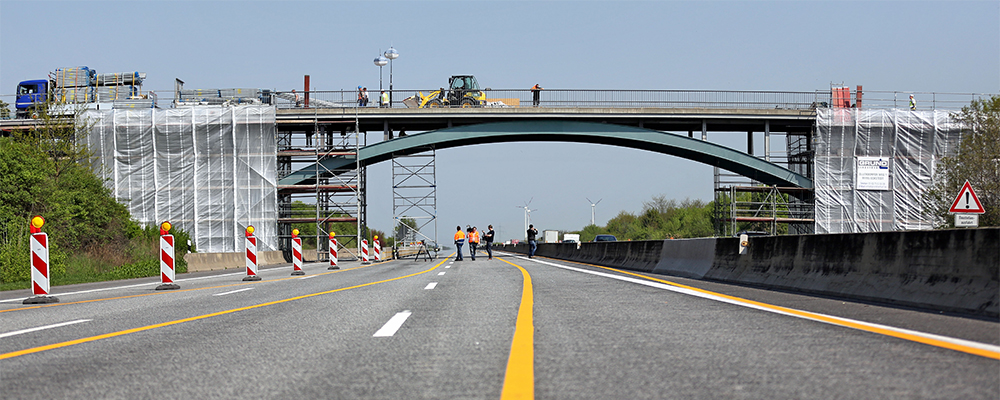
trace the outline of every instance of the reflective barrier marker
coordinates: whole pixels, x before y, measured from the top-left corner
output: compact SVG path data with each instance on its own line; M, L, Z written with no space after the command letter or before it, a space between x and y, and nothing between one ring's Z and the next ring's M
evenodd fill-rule
M373 247L374 261L376 262L380 262L381 260L381 247L380 242L377 235L375 235L372 242Z
M161 284L154 289L157 290L175 290L181 287L174 283L175 277L175 261L174 236L169 233L171 225L168 221L164 221L160 227L160 250Z
M246 247L246 268L247 276L243 278L243 281L258 281L262 279L257 274L257 241L255 236L253 234L255 228L251 225L246 228L246 241L245 239Z
M334 270L339 269L338 262L338 243L335 237L335 232L330 232L329 237L330 265L327 270Z
M24 300L22 304L42 304L59 302L58 298L49 295L50 285L50 271L48 238L46 233L41 232L41 228L45 222L44 218L40 216L34 216L30 222L30 247L31 259L30 264L33 296Z
M362 239L361 244L362 265L363 264L368 264L371 262L369 261L368 244L367 239Z
M298 237L299 231L298 229L293 229L292 234L292 252L293 272L290 274L293 276L306 275L302 269L303 260L302 259L302 244L301 239L302 238Z

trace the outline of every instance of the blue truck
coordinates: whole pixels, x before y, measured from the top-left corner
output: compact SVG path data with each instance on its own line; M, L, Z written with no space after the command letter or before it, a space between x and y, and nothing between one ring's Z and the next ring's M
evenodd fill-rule
M116 108L123 105L129 108L148 108L155 107L155 96L142 93L141 88L146 73L136 72L98 74L95 70L85 67L60 68L49 74L48 79L39 79L22 81L18 84L15 103L16 118L25 118L36 117L38 107L50 104L58 105L58 109L49 109L49 114L66 115L74 113L79 107L100 108L102 103L109 108Z

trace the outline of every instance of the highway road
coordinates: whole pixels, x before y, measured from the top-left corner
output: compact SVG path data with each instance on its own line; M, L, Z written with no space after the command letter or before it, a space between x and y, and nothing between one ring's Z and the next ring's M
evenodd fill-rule
M507 254L492 260L398 260L369 265L342 263L342 270L328 271L324 264L305 264L305 277L290 276L291 266L261 269L262 282L245 282L234 270L178 275L181 290L156 292L151 279L52 288L61 303L37 306L22 305L26 291L0 293L0 398L187 399L242 398L259 399L686 399L790 399L813 398L864 399L1000 399L1000 322L967 318L605 268L537 257L533 259Z

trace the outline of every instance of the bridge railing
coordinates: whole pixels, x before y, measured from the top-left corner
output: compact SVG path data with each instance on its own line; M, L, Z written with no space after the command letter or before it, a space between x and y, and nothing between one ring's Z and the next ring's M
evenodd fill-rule
M779 109L802 110L831 107L834 103L831 91L810 91L806 92L774 91L652 90L543 89L540 93L537 107L546 108L696 108L719 109ZM914 94L918 109L959 110L975 99L987 98L993 94L975 93L911 92L889 91L863 91L862 96L862 107L880 109L909 108L909 94ZM297 107L328 108L352 108L359 107L357 90L344 91L314 91L307 93L299 92L300 99ZM527 89L484 89L487 108L526 108L535 107L532 90ZM436 89L410 90L393 90L391 108L409 108L403 101L420 93L425 96ZM293 108L297 106L290 92L274 92L273 101L280 108ZM369 101L365 108L379 108L379 91L369 91ZM856 107L856 96L849 102Z
M832 107L834 103L832 90L823 90L799 92L783 91L668 90L606 90L584 89L545 89L539 92L539 108L696 108L719 109L777 109L806 110ZM969 104L972 100L988 98L997 94L981 93L916 92L891 91L862 91L861 107L867 109L905 109L909 107L909 95L914 95L918 110L939 110L956 111ZM243 98L233 99L219 98L214 104L249 101L275 105L280 109L301 107L320 108L359 108L357 90L299 92L260 90L260 98L255 100ZM484 91L487 103L484 107L499 108L521 108L534 107L533 94L529 89L489 89ZM404 100L420 93L427 95L436 89L410 90L393 90L391 108L407 108ZM370 90L367 108L379 108L379 90ZM169 108L174 99L160 95L157 105L161 108ZM848 102L853 107L857 106L857 93L853 92ZM14 95L0 95L0 99L13 104Z

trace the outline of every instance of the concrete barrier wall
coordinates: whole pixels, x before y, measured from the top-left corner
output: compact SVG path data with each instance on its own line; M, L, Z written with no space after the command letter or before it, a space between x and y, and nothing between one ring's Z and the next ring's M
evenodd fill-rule
M1000 228L983 228L927 231L883 232L872 233L752 237L746 254L740 255L738 238L713 238L655 241L584 243L577 250L575 244L539 244L536 255L626 269L846 298L991 317L1000 316ZM526 253L527 245L505 246L506 251Z
M188 265L188 272L208 271L212 270L235 269L241 269L246 267L245 253L239 252L234 253L187 253L184 258ZM282 251L266 251L264 252L258 252L258 266L266 266L286 263L283 256Z

